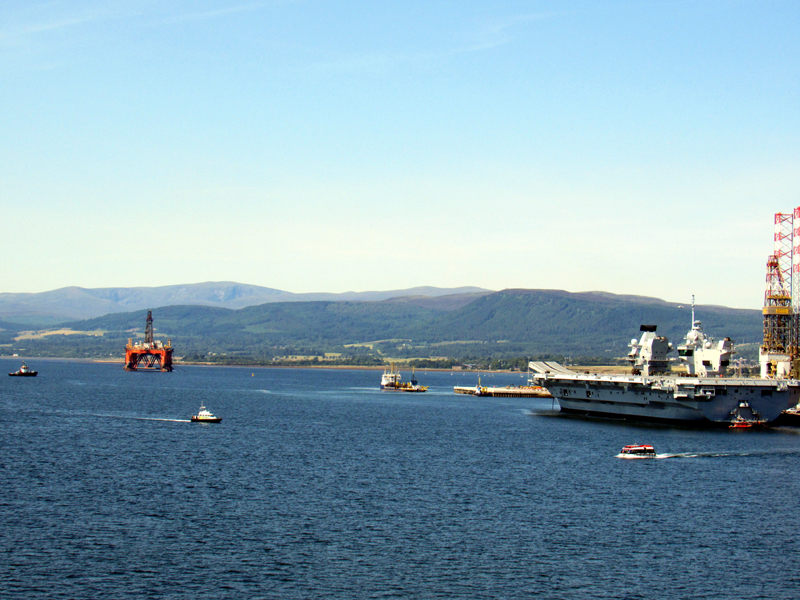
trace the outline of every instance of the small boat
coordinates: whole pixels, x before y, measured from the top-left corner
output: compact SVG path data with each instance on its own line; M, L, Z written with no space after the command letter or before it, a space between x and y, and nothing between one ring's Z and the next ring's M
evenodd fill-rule
M190 416L192 422L210 423L220 423L222 419L221 417L217 417L207 410L206 407L201 405L200 409L197 415Z
M421 386L415 376L415 371L412 366L412 375L409 384L401 384L405 387L401 391L412 392L424 392L428 390L428 386Z
M741 416L737 416L734 420L731 421L729 428L734 429L759 427L765 425L765 421L761 420L753 419L746 419Z
M618 457L635 459L642 458L656 458L656 454L652 445L625 445L622 449Z
M33 377L37 376L38 372L31 370L23 361L22 365L18 371L9 374L9 376L22 376Z

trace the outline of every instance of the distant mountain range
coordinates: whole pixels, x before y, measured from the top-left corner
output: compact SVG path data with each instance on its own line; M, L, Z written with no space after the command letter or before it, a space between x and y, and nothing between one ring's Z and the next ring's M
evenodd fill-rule
M220 308L237 309L268 303L322 301L378 301L405 296L433 297L491 292L477 287L442 288L432 287L418 287L401 290L335 293L294 293L276 289L232 282L208 282L204 283L153 287L113 288L92 288L68 287L42 293L0 293L0 321L29 325L35 327L82 319L89 319L108 314L181 305L215 306Z
M447 357L464 360L471 357L584 356L615 358L626 355L630 338L638 337L640 324L653 324L676 345L691 327L691 307L648 297L615 295L603 292L572 293L559 290L510 290L495 292L481 291L440 296L401 296L378 301L361 302L345 301L270 302L234 310L218 306L176 305L153 310L156 338L171 339L177 355L194 360L267 363L294 355L336 355L374 363L390 358ZM141 309L132 312L116 313L62 325L83 334L21 336L7 330L0 335L4 354L14 352L30 356L73 356L78 357L121 356L127 338L142 336L146 313ZM721 338L729 335L738 344L757 344L762 338L761 311L699 305L697 312L708 334Z

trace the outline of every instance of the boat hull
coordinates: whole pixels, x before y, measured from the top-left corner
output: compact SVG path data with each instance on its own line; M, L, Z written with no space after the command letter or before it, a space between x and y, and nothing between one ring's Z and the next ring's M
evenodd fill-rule
M381 385L381 391L391 391L404 392L417 393L426 392L428 388L427 386L413 386L409 384L402 384L397 386L389 385Z
M219 423L223 420L222 419L221 417L217 418L218 417L212 418L199 418L195 416L191 416L191 422L204 423Z
M784 411L781 416L772 424L778 426L785 426L800 427L800 412L794 408Z
M548 390L558 402L561 410L567 413L637 420L729 425L738 419L770 423L778 418L784 410L797 404L800 393L800 381L764 380L729 378L623 377L604 377L593 375L547 373L534 376L537 383Z
M38 372L33 371L35 372L30 372L20 373L22 372L9 373L9 376L24 377L36 377L38 373Z

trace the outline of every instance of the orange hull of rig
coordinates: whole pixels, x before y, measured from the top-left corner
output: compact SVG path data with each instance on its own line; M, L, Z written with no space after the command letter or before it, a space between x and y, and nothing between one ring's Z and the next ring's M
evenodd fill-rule
M152 311L148 311L147 322L145 332L145 341L134 343L130 337L126 349L125 365L124 369L128 371L136 371L140 369L149 370L158 370L164 372L173 371L172 358L173 350L170 339L166 345L153 339Z

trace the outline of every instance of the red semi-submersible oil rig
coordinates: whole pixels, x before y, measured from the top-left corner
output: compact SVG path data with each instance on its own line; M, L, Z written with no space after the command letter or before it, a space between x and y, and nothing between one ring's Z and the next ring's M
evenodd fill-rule
M147 316L144 341L135 343L130 337L126 346L125 371L135 371L140 369L157 370L168 372L173 370L172 361L173 348L169 339L166 345L159 341L154 341L152 311L148 311Z

